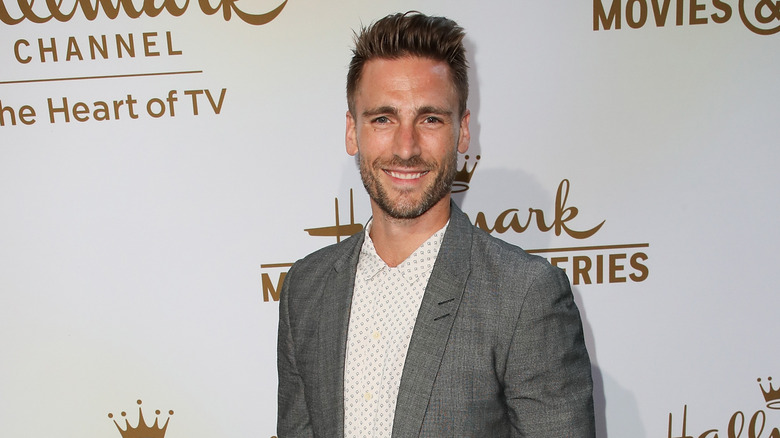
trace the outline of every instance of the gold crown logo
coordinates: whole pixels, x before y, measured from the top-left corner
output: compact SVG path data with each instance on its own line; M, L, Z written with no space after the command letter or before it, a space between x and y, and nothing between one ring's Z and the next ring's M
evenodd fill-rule
M121 412L121 417L125 418L125 429L123 430L117 422L112 413L108 413L108 418L113 419L113 421L123 438L164 438L170 417L174 414L173 410L168 411L169 416L161 428L158 424L159 418L155 418L154 424L150 426L145 422L141 406L142 402L141 400L137 400L137 404L139 405L139 415L138 424L134 427L131 426L129 422L125 417L127 416L126 412ZM154 412L158 416L162 413L159 409Z
M454 178L453 184L452 193L458 193L463 192L469 189L469 184L479 161L482 158L479 155L475 156L476 161L470 172L467 170L468 162L470 157L466 154L464 164L462 168L456 174Z
M765 389L761 378L757 379L766 402L766 406L771 409L776 409L780 410L780 387L774 388L772 384L772 376L767 378L768 389Z

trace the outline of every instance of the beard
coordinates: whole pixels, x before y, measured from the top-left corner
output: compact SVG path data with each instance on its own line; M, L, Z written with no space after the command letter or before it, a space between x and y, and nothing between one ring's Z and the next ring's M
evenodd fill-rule
M417 156L404 160L397 156L388 161L383 161L378 158L371 163L364 159L362 155L358 154L358 158L361 178L370 197L386 214L395 219L413 219L419 217L440 201L450 192L456 172L457 162L457 150L455 147L452 153L444 159L442 163L428 162ZM428 170L428 175L437 171L434 181L422 189L422 193L418 194L413 190L404 190L399 192L394 200L389 194L387 188L383 186L378 177L379 174L384 172L381 168L388 167L404 167Z

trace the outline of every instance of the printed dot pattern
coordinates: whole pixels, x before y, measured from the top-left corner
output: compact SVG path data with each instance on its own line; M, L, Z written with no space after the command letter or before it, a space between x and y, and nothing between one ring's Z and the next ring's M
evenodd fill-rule
M411 255L397 267L389 267L377 254L369 235L371 222L366 227L364 242L358 263L350 315L345 368L344 396L345 412L344 434L346 438L369 437L391 437L392 428L401 376L415 322L423 295L440 248L446 225L427 240Z

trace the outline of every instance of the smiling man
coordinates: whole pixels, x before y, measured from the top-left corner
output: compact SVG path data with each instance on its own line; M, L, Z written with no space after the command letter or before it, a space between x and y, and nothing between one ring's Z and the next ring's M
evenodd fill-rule
M357 35L347 80L346 150L358 158L361 177L371 200L372 218L363 231L339 244L322 249L292 266L281 291L278 351L279 392L278 437L595 437L590 364L583 339L581 320L564 273L548 263L475 228L449 198L459 152L465 153L469 145L468 79L462 28L447 18L408 13L388 16L365 28Z

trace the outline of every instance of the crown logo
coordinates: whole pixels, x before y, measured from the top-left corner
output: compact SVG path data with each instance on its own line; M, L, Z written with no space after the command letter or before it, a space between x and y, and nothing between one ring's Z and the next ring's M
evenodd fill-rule
M766 406L771 409L776 409L780 410L780 387L774 388L772 384L772 377L768 377L767 380L768 389L765 389L761 378L757 379L766 402Z
M156 410L155 413L158 416L151 426L147 424L144 418L141 406L142 400L136 400L139 407L139 415L138 424L133 428L126 418L127 414L123 411L120 415L125 419L125 429L123 430L114 418L114 413L108 413L108 418L112 419L123 438L164 438L170 417L174 414L173 410L168 411L169 417L165 419L165 422L162 427L158 425L160 410Z
M479 161L482 158L479 155L475 156L476 161L474 165L471 170L467 170L468 162L470 157L466 154L464 164L462 168L455 175L453 184L452 193L458 193L463 192L469 189L469 184Z

